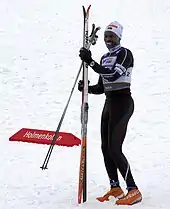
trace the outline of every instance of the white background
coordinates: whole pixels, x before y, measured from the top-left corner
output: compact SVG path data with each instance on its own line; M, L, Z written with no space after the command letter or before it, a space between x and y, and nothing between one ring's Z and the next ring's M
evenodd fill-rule
M135 111L130 121L126 138L123 149L129 160L135 180L143 195L143 201L132 208L149 209L169 209L170 186L170 142L169 138L170 132L169 128L170 106L170 48L169 44L170 32L169 22L170 16L170 0L139 1L131 0L110 1L80 0L82 1L32 0L27 1L15 0L0 0L0 128L0 209L60 209L86 208L111 209L114 203L108 202L103 204L96 201L96 197L105 193L109 188L109 183L104 166L100 145L100 118L105 96L89 95L88 147L88 199L87 203L77 206L77 199L78 175L79 169L80 147L69 148L65 147L55 147L48 166L48 170L44 171L40 169L48 149L48 145L43 145L14 142L9 142L9 137L19 130L24 127L51 130L55 131L70 93L80 65L79 50L82 45L83 18L82 5L92 5L90 16L90 24L94 23L101 26L97 45L91 48L94 59L99 62L100 58L107 50L103 41L103 33L105 28L110 22L117 20L123 24L124 30L121 44L133 52L135 60L135 65L132 76L132 95L135 101ZM70 132L79 137L81 128L80 119L81 93L76 88L60 131ZM89 78L92 84L97 83L98 75L89 68ZM122 186L125 191L125 184L120 176ZM125 208L126 206L113 206L116 208Z

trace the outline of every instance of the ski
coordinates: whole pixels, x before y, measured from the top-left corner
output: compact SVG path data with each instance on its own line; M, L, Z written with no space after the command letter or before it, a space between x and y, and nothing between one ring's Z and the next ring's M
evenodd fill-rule
M81 150L80 161L79 178L78 197L78 203L80 204L82 200L82 195L83 197L83 202L86 202L87 198L87 155L86 157L87 149L87 130L88 110L88 66L84 61L83 64L83 70L82 74L83 86L82 96L81 115ZM83 8L84 21L83 36L83 47L88 48L89 39L88 34L88 25L89 13L91 5L90 4L86 11L84 5Z
M82 196L83 198L83 202L87 202L87 155L86 157L87 149L87 132L88 112L88 67L87 63L83 62L82 63L83 70L82 73L83 87L82 96L81 115L81 148L80 163L79 174L78 193L78 203L80 204L82 201ZM95 24L92 24L92 30L90 35L89 37L88 30L89 13L90 9L91 5L86 10L84 6L83 7L84 22L83 35L83 47L87 48L89 50L90 46L95 44L97 39L97 33L99 29L100 31L100 27L95 27Z
M57 141L60 129L61 126L63 121L69 104L78 79L82 68L84 65L84 64L82 61L79 69L74 83L71 91L67 102L61 117L57 128L54 135L44 161L41 167L42 171L43 170L47 169L47 166L49 162L53 149ZM86 36L86 41L86 45L83 44L88 50L92 44L93 46L96 42L97 38L96 34L100 27L95 27L95 24L93 24L92 27L92 31L90 37ZM86 18L86 14L88 14L88 10L90 9L90 5L86 12L85 8L83 6L84 16L84 23L87 21L85 21L85 17L88 21L88 18ZM85 23L84 26L83 33L83 37L85 37L84 35L85 33ZM83 39L83 43L85 43L85 38L84 38ZM85 199L85 196L84 197Z

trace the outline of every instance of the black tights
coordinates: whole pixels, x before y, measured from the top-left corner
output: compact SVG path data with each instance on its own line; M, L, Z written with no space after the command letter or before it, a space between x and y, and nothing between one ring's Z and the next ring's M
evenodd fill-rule
M131 96L127 95L129 96L116 96L116 98L112 99L106 99L102 114L101 125L102 150L104 158L104 161L107 172L110 179L116 182L118 182L118 173L117 168L126 182L127 186L128 189L133 188L137 188L132 175L129 164L126 158L122 152L122 145L126 134L128 122L133 113L134 109L134 102Z

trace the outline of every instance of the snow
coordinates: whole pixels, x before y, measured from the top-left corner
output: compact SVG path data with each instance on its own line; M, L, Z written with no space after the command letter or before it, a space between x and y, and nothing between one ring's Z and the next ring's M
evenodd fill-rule
M124 26L122 45L128 47L133 51L135 59L135 65L132 78L132 94L135 101L135 112L130 121L126 138L123 149L129 160L135 180L143 195L143 202L131 207L139 209L169 209L170 181L170 143L169 139L170 97L169 79L170 75L170 48L169 44L170 30L169 26L170 10L170 0L154 0L147 1L121 0L116 2L109 0L103 5L103 1L87 0L76 1L32 0L27 1L15 0L1 0L0 9L0 96L1 100L0 105L1 112L0 123L1 127L0 132L1 139L0 144L0 162L1 166L0 179L0 209L59 209L88 208L86 209L124 208L129 206L113 206L113 202L100 203L94 199L108 190L109 186L100 148L100 118L104 100L104 95L97 96L89 95L88 148L88 200L85 204L77 205L77 199L78 177L80 153L80 147L69 148L55 146L47 170L43 171L40 168L48 150L48 145L42 145L8 141L9 137L19 130L24 127L51 130L56 130L59 121L67 101L80 65L80 60L78 54L79 49L82 45L82 5L92 5L90 17L90 24L94 22L102 28L99 34L99 39L96 46L91 49L94 60L99 61L102 54L107 51L103 41L103 32L107 24L115 20L120 21ZM60 131L71 132L80 138L80 116L81 96L76 87ZM94 84L99 76L89 69L89 80ZM125 190L125 184L120 176L122 186Z

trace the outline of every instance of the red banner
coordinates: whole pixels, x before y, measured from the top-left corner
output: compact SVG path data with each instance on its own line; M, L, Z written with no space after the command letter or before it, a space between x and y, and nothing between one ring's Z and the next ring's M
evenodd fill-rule
M10 141L17 141L33 143L44 144L50 145L53 139L55 132L56 131L52 131L35 129L22 128L21 130L20 130L9 138ZM81 140L72 134L70 133L63 132L59 132L56 142L56 145L62 146L66 146L68 147L77 145L75 146L77 146L81 144Z

